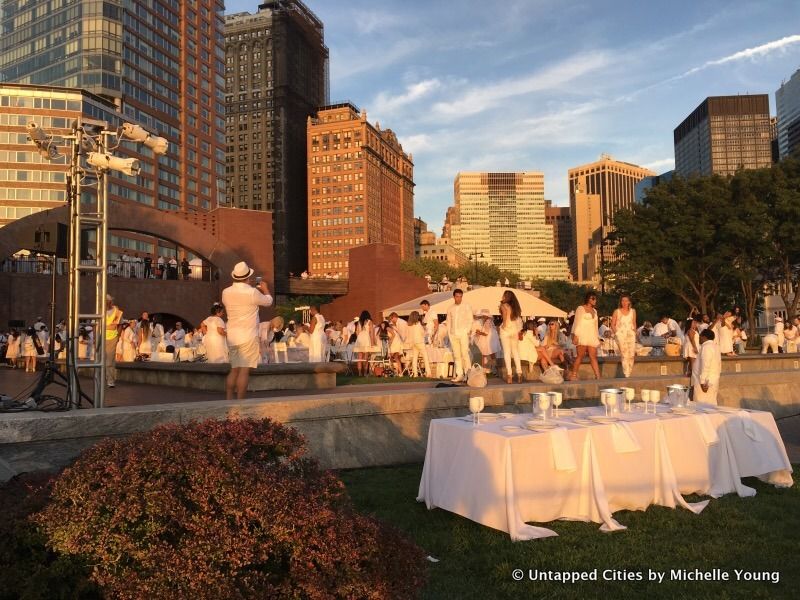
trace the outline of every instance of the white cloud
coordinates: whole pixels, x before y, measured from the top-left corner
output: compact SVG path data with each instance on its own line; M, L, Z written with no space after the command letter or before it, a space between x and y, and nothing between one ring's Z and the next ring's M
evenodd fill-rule
M401 108L413 103L437 90L441 87L441 82L435 78L424 80L408 85L403 93L396 96L392 96L386 92L379 93L370 107L370 111L378 114L380 118L385 118L390 114Z
M414 135L404 136L399 140L405 152L415 154L422 152L428 151L434 148L434 142L430 135L426 134L416 134Z
M646 163L641 166L657 173L660 173L674 169L674 157L665 158L656 160Z
M330 80L338 84L342 81L367 72L382 70L416 53L428 45L425 39L412 37L399 39L387 48L376 48L352 47L344 52L334 47L330 61L331 69Z
M800 35L795 34L754 47L737 52L719 59L708 61L701 65L693 68L676 77L672 78L672 80L680 79L711 67L747 59L757 59L776 52L784 52L788 47L800 42Z
M581 77L606 66L611 62L609 54L601 50L590 54L581 54L573 56L550 67L546 68L524 77L488 82L474 86L460 94L458 99L447 102L436 103L433 108L436 113L443 117L455 118L479 113L489 109L507 99L528 94L559 89Z
M368 11L361 10L353 13L353 20L359 33L367 35L382 30L388 29L401 22L399 15L375 11Z

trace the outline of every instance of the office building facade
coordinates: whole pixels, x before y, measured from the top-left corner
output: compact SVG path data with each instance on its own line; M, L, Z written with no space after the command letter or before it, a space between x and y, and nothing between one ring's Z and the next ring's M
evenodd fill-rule
M308 191L308 271L315 275L333 274L345 278L349 276L349 250L354 247L374 243L394 244L399 247L401 260L414 258L414 192L412 156L405 153L395 134L389 129L381 129L380 124L369 124L366 113L349 102L321 108L315 117L307 119Z
M572 220L569 207L565 207L553 206L551 200L545 200L545 224L553 226L554 240L554 256L568 257L570 253L572 245Z
M466 255L478 255L478 259L526 278L568 280L567 258L554 256L554 227L545 223L544 175L540 172L491 173L485 172L462 172L456 176L454 184L454 206L448 212L445 226L451 244Z
M777 115L777 136L779 159L783 159L800 149L800 68L787 81L783 82L775 94Z
M684 177L695 175L731 175L741 168L750 169L768 167L772 164L770 113L768 94L708 97L674 130L675 172Z
M137 158L146 158L139 187L111 180L110 198L167 210L211 210L224 200L224 133L222 21L223 2L219 0L180 1L172 0L151 0L147 2L78 0L68 2L3 0L0 13L0 81L43 87L54 86L74 89L74 95L106 100L104 120L112 124L127 121L137 123L171 142L167 154L155 160L147 148ZM121 154L135 145L123 143Z
M599 161L570 169L568 173L570 200L570 210L573 228L573 240L570 255L570 268L573 278L577 281L597 281L603 263L614 259L614 247L605 240L613 230L614 215L620 210L629 208L636 202L635 186L643 178L656 175L651 170L629 163L615 160L608 155L602 155ZM589 263L589 253L594 253L596 257Z
M289 273L299 274L308 267L307 210L307 119L328 102L328 50L324 43L323 23L299 0L281 0L262 3L256 13L235 13L225 17L226 165L229 204L234 207L272 211L276 285L281 289L288 280Z

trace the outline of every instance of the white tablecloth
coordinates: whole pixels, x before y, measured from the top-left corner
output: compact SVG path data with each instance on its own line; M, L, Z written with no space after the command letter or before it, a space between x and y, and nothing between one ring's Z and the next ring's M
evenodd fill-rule
M557 535L551 530L526 524L564 519L601 523L603 532L624 529L611 515L618 510L644 510L652 504L675 508L681 506L699 513L707 503L688 504L681 495L695 493L716 497L736 491L739 495L754 495L756 491L741 484L740 477L755 476L779 486L792 486L791 466L771 413L717 410L696 415L662 417L660 408L658 417L637 412L622 413L623 424L577 425L570 416L559 419L559 432L503 431L503 425L522 425L533 416L528 414L482 423L477 427L460 418L432 420L418 499L431 508L443 508L490 527L509 533L514 541ZM599 407L590 413L604 414Z

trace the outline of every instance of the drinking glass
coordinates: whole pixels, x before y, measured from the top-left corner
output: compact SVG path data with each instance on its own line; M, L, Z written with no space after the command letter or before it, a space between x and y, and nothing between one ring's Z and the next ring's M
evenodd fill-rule
M609 416L609 407L610 397L611 395L607 392L601 392L601 403L604 405L605 409L605 416Z
M659 403L661 399L661 394L659 390L651 390L650 393L650 400L653 405L653 409L654 415L656 412L656 407L657 403Z
M539 395L538 400L538 405L543 414L543 421L546 422L547 412L550 406L550 398L549 394L544 393Z
M551 392L549 393L551 400L551 404L555 407L554 412L554 417L558 417L558 407L562 404L563 398L563 394L560 392Z
M630 387L625 388L625 396L626 404L625 408L626 412L631 412L632 401L635 399L635 389Z
M483 397L476 396L474 397L470 397L469 404L469 408L473 416L473 425L476 427L478 419L478 414L483 410L484 406L484 401Z
M645 406L645 414L649 413L648 412L648 404L650 401L650 390L644 389L643 389L641 393L642 397L642 401L644 402Z

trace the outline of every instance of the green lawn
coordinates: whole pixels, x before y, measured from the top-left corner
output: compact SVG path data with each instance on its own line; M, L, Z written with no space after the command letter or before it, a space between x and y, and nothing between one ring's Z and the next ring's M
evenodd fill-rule
M548 598L624 598L663 599L796 598L800 592L800 492L796 481L792 489L776 489L751 478L743 481L759 491L753 499L729 496L713 501L699 516L686 511L652 507L645 512L621 511L614 517L629 530L610 534L600 533L597 523L555 522L547 525L560 536L535 541L511 543L509 536L440 509L429 511L415 500L421 473L420 464L400 467L363 469L339 472L357 508L404 529L426 552L441 561L429 565L429 582L422 597L431 599ZM598 583L515 582L510 574L515 570L591 571L596 568L601 579ZM716 568L730 573L730 582L669 582L669 570L678 568L709 570ZM647 569L668 573L663 583L601 581L603 569L638 571L647 579ZM780 572L780 584L736 581L734 570Z

